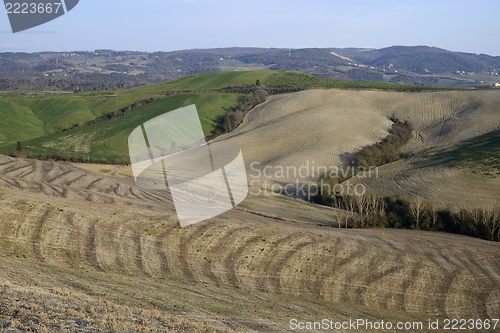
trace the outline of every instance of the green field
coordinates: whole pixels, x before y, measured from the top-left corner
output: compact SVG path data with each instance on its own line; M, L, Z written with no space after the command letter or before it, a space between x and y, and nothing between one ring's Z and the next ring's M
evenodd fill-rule
M318 77L301 73L291 72L275 72L264 79L261 83L268 87L279 88L292 88L296 87L307 88L329 88L352 89L373 89L382 90L405 91L440 90L443 88L433 87L428 87L397 84L376 82L367 82L349 81L337 80L328 78Z
M224 72L189 76L158 84L137 88L112 92L82 93L77 94L33 92L21 94L0 94L0 154L16 155L16 141L21 142L23 149L21 155L26 157L59 158L116 163L124 163L128 161L127 137L132 130L144 122L168 111L196 103L206 136L215 128L217 119L236 106L244 98L243 94L217 92L217 89L233 86L254 85L258 79L263 86L270 88L321 88L408 90L437 89L432 88L376 83L341 81L294 72L260 71L243 71L241 72ZM85 123L151 97L159 98L156 102L145 105L119 118L96 124L65 131L68 127Z
M271 71L245 71L243 72L223 72L188 76L158 84L148 86L129 90L132 93L148 93L174 91L185 90L193 90L197 91L202 90L218 89L233 86L251 85L256 83L257 78L265 85L269 77L276 75L278 73ZM313 78L313 76L297 73L293 75L301 75Z
M128 159L128 136L134 129L149 120L166 112L185 106L193 104L197 105L204 132L207 136L216 124L217 117L224 115L226 111L238 103L244 96L239 94L199 94L195 93L164 97L157 101L144 106L119 118L110 121L43 136L22 142L23 150L22 155L27 157L44 156L52 158L62 157L66 159L100 162L119 163L126 163ZM15 143L0 145L0 152L6 154L15 154Z
M69 126L89 121L118 109L123 108L143 99L148 98L143 95L122 95L114 97L104 96L106 95L97 96L70 94L38 97L6 96L0 97L0 141L9 142L22 141L61 131Z
M442 88L393 84L389 83L369 82L345 81L319 77L297 72L288 72L263 70L260 71L224 72L189 76L158 84L129 90L132 93L149 93L185 90L192 90L196 91L203 90L218 89L231 86L238 86L255 84L256 80L260 80L262 85L271 88L311 88L315 87L322 88L368 89L395 90L439 90Z

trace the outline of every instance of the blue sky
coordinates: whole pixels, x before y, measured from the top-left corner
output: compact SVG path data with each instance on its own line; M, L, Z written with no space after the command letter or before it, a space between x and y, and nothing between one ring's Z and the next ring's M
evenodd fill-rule
M297 48L312 47L361 47L380 48L395 45L429 45L456 51L483 53L500 56L500 45L498 35L498 25L500 14L500 0L447 0L443 1L383 0L378 1L362 0L343 1L327 0L252 0L248 1L230 0L80 0L78 6L62 17L46 24L21 33L12 34L6 13L0 13L0 52L15 52L91 50L102 48L139 51L167 51L183 49L241 46Z

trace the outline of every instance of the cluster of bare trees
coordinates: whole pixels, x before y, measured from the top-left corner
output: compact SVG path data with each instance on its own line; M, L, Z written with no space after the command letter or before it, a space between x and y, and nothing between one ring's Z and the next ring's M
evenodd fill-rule
M491 241L500 241L500 209L487 208L473 209L460 208L458 211L450 209L438 209L435 204L425 201L417 195L410 200L403 197L381 197L374 192L370 192L362 195L351 195L347 196L335 195L321 198L321 201L316 200L316 202L331 206L337 219L339 228L371 228L375 227L390 228L400 228L448 232L480 238Z
M331 205L336 215L339 227L339 228L343 227L347 228L352 227L358 227L362 228L369 227L378 227L382 225L385 218L385 203L383 199L375 193L371 192L363 195L338 196L332 197Z
M455 222L464 233L489 240L496 241L500 241L500 210L495 210L491 208L487 208L468 210L461 207L459 211L455 216Z

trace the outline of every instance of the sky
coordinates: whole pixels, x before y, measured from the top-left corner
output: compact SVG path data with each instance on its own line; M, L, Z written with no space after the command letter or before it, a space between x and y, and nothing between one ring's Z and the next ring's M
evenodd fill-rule
M6 13L0 13L0 52L77 51L92 51L96 49L104 49L139 51L169 51L185 49L231 47L266 47L289 48L328 47L352 47L381 48L396 45L426 45L457 51L500 56L498 25L500 14L500 1L496 0L348 0L252 0L248 1L230 0L81 0L74 9L58 19L26 31L13 34ZM12 0L19 3L25 0Z

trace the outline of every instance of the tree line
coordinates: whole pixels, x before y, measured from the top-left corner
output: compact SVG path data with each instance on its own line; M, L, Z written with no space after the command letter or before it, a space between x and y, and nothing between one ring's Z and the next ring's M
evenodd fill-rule
M256 80L255 85L249 85L228 87L220 89L218 91L238 93L242 93L243 92L247 94L242 101L239 102L238 105L230 110L224 115L217 118L217 125L206 139L213 139L220 135L232 132L235 129L243 122L243 118L247 113L258 105L265 102L271 95L274 95L286 93L296 92L306 89L300 87L278 88L267 88L261 85L260 80Z
M411 229L446 232L474 237L492 241L500 241L500 208L467 209L460 207L457 211L450 208L445 209L439 208L433 203L424 201L421 197L416 196L410 200L404 196L388 197L381 197L374 192L350 195L333 191L335 185L342 184L346 179L335 177L322 177L318 182L318 194L312 198L312 202L332 207L336 216L339 228L384 228ZM392 116L393 125L388 135L380 142L362 149L353 158L354 166L366 170L406 157L400 150L411 138L413 127L407 122L402 122Z
M425 201L418 196L410 200L403 196L391 197L380 197L374 192L361 195L327 195L321 192L313 198L314 202L332 207L336 216L339 228L384 228L409 229L446 232L479 238L490 241L500 241L500 208L468 209L461 207L455 212L451 208L440 209L433 203Z
M387 136L380 142L363 148L355 154L353 159L355 167L363 167L365 168L374 167L393 162L405 157L405 155L399 151L410 139L412 135L413 128L407 121L403 122L394 117L391 117L393 124Z

